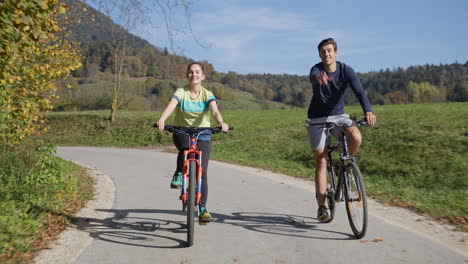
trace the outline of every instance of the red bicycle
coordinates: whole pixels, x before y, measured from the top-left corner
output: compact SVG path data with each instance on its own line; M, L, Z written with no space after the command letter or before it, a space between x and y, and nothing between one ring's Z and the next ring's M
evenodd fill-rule
M190 141L189 148L188 150L184 150L184 163L182 172L183 176L180 198L182 202L182 210L187 212L187 243L188 247L193 246L194 236L194 226L195 212L199 213L197 206L200 204L202 196L202 174L203 170L201 161L203 153L198 149L197 142L199 135L204 132L209 132L212 134L216 134L222 132L221 128L217 127L185 127L165 125L164 130L173 133L185 133L188 137ZM233 130L233 127L229 127L229 130Z

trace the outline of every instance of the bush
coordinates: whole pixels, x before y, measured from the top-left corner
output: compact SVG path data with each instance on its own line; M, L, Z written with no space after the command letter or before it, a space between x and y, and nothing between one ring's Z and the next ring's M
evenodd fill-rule
M22 263L30 258L31 252L41 248L50 234L57 233L67 225L67 216L73 213L83 206L84 202L92 196L90 181L83 178L76 178L74 173L79 168L68 162L64 161L53 155L55 148L52 144L30 141L26 141L14 148L8 147L3 147L0 152L0 263Z

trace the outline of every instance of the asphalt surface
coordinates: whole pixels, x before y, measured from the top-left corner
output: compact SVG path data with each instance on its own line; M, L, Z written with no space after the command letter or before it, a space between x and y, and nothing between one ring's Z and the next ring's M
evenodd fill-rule
M57 154L63 158L93 167L111 177L115 187L115 197L112 208L95 209L108 215L103 219L80 219L80 229L88 233L93 240L91 244L83 250L77 259L64 259L63 263L69 262L80 263L175 263L179 264L200 263L270 263L275 264L300 263L466 263L466 252L461 252L400 225L395 225L370 211L367 236L359 240L353 237L343 204L338 204L336 220L325 225L316 220L316 206L313 184L308 181L257 172L253 169L246 170L218 162L211 162L209 168L209 200L207 206L214 220L206 226L196 225L194 246L187 248L185 244L186 235L185 222L186 218L180 207L179 191L168 188L175 166L175 155L152 150L101 148L66 148L60 147Z

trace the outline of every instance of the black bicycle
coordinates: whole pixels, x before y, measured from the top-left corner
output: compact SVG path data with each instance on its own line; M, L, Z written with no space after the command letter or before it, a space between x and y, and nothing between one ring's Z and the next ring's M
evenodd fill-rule
M363 238L366 232L368 223L367 200L365 187L360 170L356 162L355 158L349 155L348 147L345 130L346 126L341 126L331 122L309 122L308 125L320 125L326 127L327 143L327 185L326 198L330 213L331 218L330 222L334 219L335 211L335 203L345 201L348 219L352 230L356 238ZM335 128L339 128L338 141L334 144L332 144L331 130ZM357 121L353 121L353 125L362 126L368 125L365 119ZM341 149L338 158L333 158L334 151Z

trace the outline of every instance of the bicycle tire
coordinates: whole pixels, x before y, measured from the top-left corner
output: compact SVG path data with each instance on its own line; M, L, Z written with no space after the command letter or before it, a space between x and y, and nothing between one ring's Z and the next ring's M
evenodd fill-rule
M361 238L365 235L367 228L368 215L367 208L367 202L365 186L362 177L361 173L358 167L354 162L349 162L351 163L346 164L345 172L344 189L344 193L346 205L346 209L351 228L356 238Z
M189 164L189 176L187 198L187 243L188 247L192 246L193 245L194 237L194 226L195 208L195 204L196 178L197 166L196 161L190 161Z
M331 218L329 222L333 221L335 213L335 201L336 181L336 175L333 168L329 163L327 167L328 181L328 183L326 199L328 208L330 212L330 216Z

